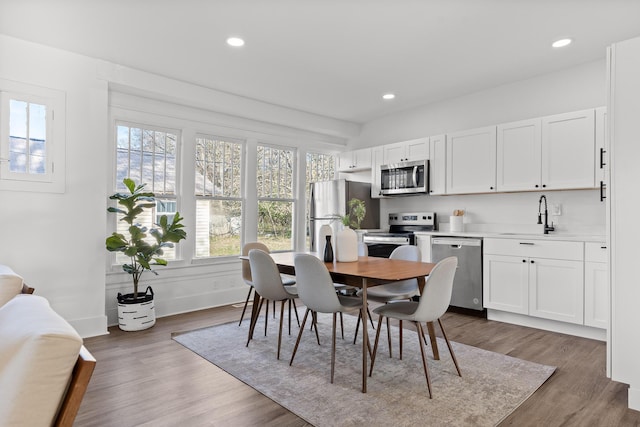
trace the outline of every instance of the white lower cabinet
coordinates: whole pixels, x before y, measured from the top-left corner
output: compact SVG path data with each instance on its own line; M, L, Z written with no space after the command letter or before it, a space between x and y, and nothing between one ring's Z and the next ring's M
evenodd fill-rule
M584 317L584 277L583 242L545 241L530 240L522 241L514 239L485 239L485 247L483 271L483 292L484 304L486 308L583 325ZM555 258L544 258L550 255Z
M607 248L604 243L586 243L585 251L584 282L584 325L605 329L608 329L609 325L610 288L609 284L607 262Z
M584 306L583 302L584 292L583 261L573 261L538 258L529 259L529 315L544 318L578 324L583 324L584 317Z

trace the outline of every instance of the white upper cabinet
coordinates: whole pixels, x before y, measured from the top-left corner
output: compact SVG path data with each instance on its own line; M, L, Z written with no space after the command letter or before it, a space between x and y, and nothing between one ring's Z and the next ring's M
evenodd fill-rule
M372 153L371 148L362 149L340 153L338 157L338 172L356 172L371 169L372 163Z
M595 109L581 111L550 116L542 118L542 188L557 189L595 188L595 129L594 125L595 119Z
M496 191L496 126L482 128L448 134L446 144L446 190L448 194L484 193Z
M424 160L429 159L429 137L412 140L383 145L383 164L392 164L405 161Z
M533 119L498 125L497 130L497 191L520 191L535 190L541 188L541 164L542 142L541 133L542 119Z
M603 186L607 182L608 166L608 157L607 152L608 148L607 137L608 133L607 120L607 114L606 107L600 107L595 110L595 181L596 186Z
M430 175L429 190L429 195L441 195L446 194L446 135L438 135L430 138L429 147L429 171Z
M383 163L383 146L372 147L372 156L371 179L371 198L382 198L381 189L381 171L380 167Z

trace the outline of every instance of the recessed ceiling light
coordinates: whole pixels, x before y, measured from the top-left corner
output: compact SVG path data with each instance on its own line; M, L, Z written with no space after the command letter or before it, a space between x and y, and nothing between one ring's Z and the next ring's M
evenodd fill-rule
M386 93L388 94L385 94L381 97L385 100L391 100L395 98L395 94L391 93Z
M552 47L557 48L564 47L572 43L572 39L568 38L564 38L566 39L560 39L552 43Z
M229 37L226 41L228 45L232 46L233 47L240 47L244 45L245 43L243 39L236 37Z

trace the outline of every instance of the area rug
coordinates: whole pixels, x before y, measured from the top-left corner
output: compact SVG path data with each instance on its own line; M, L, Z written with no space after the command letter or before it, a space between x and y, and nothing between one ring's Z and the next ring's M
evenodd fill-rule
M429 399L416 332L404 329L403 360L398 359L398 329L392 326L393 358L389 357L385 325L382 331L373 376L368 378L367 394L361 392L362 345L360 336L354 346L355 317L344 315L345 340L337 338L335 380L330 384L331 342L331 315L319 314L320 346L307 324L292 367L289 363L298 330L297 326L292 328L292 335L287 335L286 318L280 360L276 360L277 338L277 320L270 318L268 335L264 337L264 316L259 320L253 340L245 347L249 322L243 322L241 327L235 322L174 335L173 339L315 426L494 426L510 414L542 385L555 372L555 367L538 364L454 342L451 342L463 375L458 377L444 340L438 338L441 360L434 360L430 345L427 349L433 396ZM371 340L376 333L369 328Z

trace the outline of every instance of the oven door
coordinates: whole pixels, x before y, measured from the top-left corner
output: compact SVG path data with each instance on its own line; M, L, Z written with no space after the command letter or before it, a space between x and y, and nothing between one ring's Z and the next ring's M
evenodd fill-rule
M412 236L386 236L382 237L373 235L365 235L363 241L367 246L368 252L368 256L389 258L393 250L400 246L413 244L412 240Z

